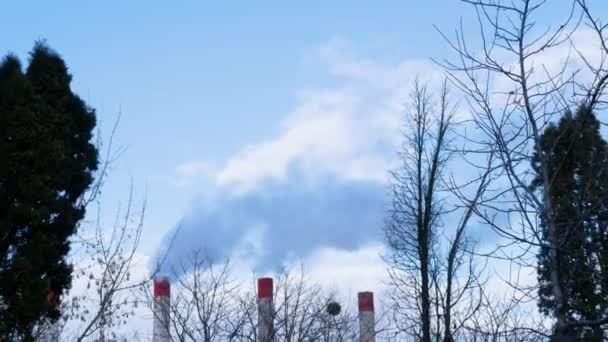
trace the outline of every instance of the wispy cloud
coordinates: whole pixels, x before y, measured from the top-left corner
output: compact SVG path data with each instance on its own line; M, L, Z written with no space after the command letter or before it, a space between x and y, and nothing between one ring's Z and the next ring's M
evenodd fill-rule
M179 187L186 187L196 185L205 182L207 183L214 178L218 168L214 162L208 161L190 161L178 165L174 170L174 174L170 179L172 184Z
M369 181L385 183L388 169L394 164L395 153L399 145L403 111L412 82L418 76L431 83L440 81L442 75L439 69L428 62L415 60L392 64L385 64L357 57L348 40L334 39L318 48L318 57L327 68L327 73L342 84L332 88L303 89L296 94L296 104L280 124L281 132L268 139L249 144L233 156L228 158L215 175L215 184L238 194L254 191L266 182L288 182L288 171L296 165L300 172L312 177L323 177L329 175L338 179ZM207 162L194 161L181 167L182 173L195 173L201 163L203 172L208 171Z

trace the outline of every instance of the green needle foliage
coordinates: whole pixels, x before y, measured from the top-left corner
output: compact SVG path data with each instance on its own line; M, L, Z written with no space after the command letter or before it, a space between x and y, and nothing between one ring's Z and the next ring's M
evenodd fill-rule
M93 182L98 163L98 151L91 141L96 121L95 112L70 90L71 76L62 58L43 43L36 43L31 53L29 67L24 71L17 57L8 54L0 63L0 340L30 340L34 325L44 319L57 319L59 315L57 307L49 303L46 296L51 292L60 295L70 287L72 267L65 259L70 249L69 239L76 231L85 214L85 194Z
M600 124L593 113L585 107L581 107L574 115L568 113L555 125L550 125L543 134L540 145L535 154L533 166L537 176L532 185L536 189L546 189L553 210L551 214L557 240L557 263L559 278L558 282L563 294L563 302L558 304L552 293L555 282L549 272L554 265L548 247L541 248L538 258L538 277L540 285L539 309L546 315L558 315L558 310L572 321L588 321L592 324L580 325L573 324L562 327L557 327L556 336L567 336L576 340L593 341L602 341L605 333L599 324L593 324L608 314L608 145L602 138L600 132ZM546 161L549 182L543 181L539 160L542 154ZM543 234L547 240L549 225L548 217L541 217L541 226Z

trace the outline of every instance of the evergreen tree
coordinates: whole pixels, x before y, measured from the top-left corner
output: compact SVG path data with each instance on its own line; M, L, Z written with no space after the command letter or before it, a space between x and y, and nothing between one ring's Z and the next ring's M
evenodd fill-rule
M31 340L31 330L36 323L45 318L56 319L60 312L46 300L49 293L61 294L70 287L72 267L66 260L70 247L69 239L75 232L85 213L84 194L92 183L98 162L97 148L90 142L96 122L95 112L70 90L71 77L62 58L43 43L36 43L31 55L29 67L24 73L17 57L9 55L0 63L0 298L0 340Z
M583 105L574 115L568 113L555 125L550 125L543 134L540 145L535 152L533 167L537 175L532 185L537 190L543 186L539 160L541 152L547 160L547 170L550 181L548 192L553 209L552 218L554 220L560 247L557 251L560 274L560 284L564 294L563 313L572 321L593 321L605 316L608 312L608 146L601 136L599 123L594 114ZM538 257L539 301L539 309L546 315L555 315L557 306L552 295L549 271L550 267L549 248L545 247L540 249ZM573 339L588 341L602 341L605 334L599 325L577 325L573 324L555 332L556 336L569 336ZM541 227L546 240L547 217L541 217Z

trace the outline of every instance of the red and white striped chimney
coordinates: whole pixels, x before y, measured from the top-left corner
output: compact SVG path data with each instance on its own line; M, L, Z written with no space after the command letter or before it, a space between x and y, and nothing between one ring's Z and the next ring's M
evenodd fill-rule
M262 342L269 342L273 341L273 313L274 309L273 302L273 278L259 278L257 283L258 289L258 337L257 341Z
M154 300L153 313L154 317L153 326L153 342L170 342L170 336L169 332L170 324L170 280L166 277L162 277L154 280L154 286L153 290L154 294Z
M360 338L360 342L375 342L375 324L374 305L374 301L373 292L359 292L358 295L359 320Z

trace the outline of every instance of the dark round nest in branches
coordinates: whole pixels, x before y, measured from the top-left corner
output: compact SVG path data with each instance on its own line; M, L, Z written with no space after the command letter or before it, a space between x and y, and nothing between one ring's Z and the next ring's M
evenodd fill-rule
M328 314L332 316L336 316L340 314L341 310L341 307L339 303L332 301L327 304L326 310Z

